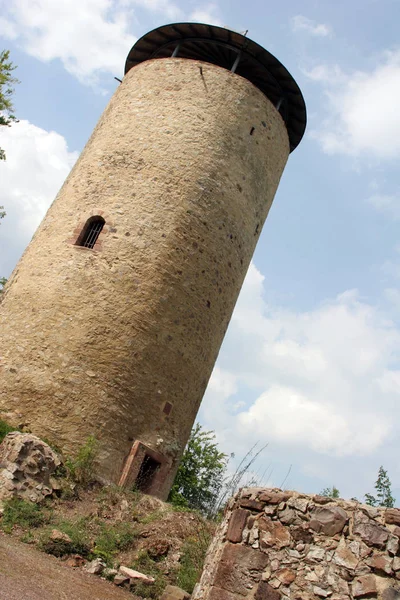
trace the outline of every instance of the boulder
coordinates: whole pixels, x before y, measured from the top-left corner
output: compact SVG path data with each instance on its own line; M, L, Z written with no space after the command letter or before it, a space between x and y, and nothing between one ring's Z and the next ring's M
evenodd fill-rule
M92 574L99 575L103 572L106 567L106 565L104 561L100 558L96 558L85 565L84 570L89 573Z
M133 569L121 565L119 569L119 573L124 576L130 579L132 583L140 581L144 583L151 584L156 580L152 577L139 572Z
M53 491L51 476L61 463L60 459L50 446L37 437L31 434L16 432L10 432L0 445L0 501L16 497L34 502L40 502L47 496L51 495Z
M318 533L322 533L329 536L332 536L342 531L348 519L347 513L341 508L337 506L326 506L322 507L317 507L312 511L311 515L310 528Z
M190 600L190 594L178 587L170 585L167 585L160 599L161 600Z

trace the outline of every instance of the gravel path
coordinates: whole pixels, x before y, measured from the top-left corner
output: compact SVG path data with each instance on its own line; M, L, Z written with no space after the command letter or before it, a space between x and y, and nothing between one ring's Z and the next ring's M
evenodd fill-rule
M53 557L40 552L31 546L24 544L5 534L0 534L0 600L132 600L133 596L127 592L106 581L65 565L60 561Z

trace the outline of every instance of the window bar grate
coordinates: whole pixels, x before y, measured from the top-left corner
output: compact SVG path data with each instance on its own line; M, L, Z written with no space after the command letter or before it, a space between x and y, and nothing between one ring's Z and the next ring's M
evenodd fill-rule
M100 221L93 221L89 226L84 239L82 245L87 248L93 248L99 236L99 235L103 228L104 222Z

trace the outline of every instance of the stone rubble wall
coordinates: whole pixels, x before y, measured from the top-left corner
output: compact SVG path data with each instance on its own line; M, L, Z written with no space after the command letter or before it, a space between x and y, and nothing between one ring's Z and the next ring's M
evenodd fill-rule
M51 477L61 462L58 456L49 445L33 435L16 431L6 435L0 446L0 511L3 501L16 497L33 502L40 502L46 497L52 494L55 483Z
M193 594L192 600L241 600L245 598L257 600L348 600L368 598L383 600L400 600L400 509L375 508L355 502L274 489L244 488L230 500L224 518L209 549L202 577Z

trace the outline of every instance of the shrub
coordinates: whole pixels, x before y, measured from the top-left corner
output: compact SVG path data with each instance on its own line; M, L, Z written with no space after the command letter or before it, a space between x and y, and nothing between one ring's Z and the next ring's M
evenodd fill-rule
M13 431L18 431L18 429L9 425L9 424L4 421L0 419L0 443L2 442L5 436L9 433Z
M71 541L55 540L51 540L51 528L44 532L40 539L39 546L41 550L49 554L59 557L69 554L78 554L87 557L91 557L91 549L88 524L88 519L82 518L76 521L63 521L57 524L55 528L68 535Z
M17 498L13 498L5 501L3 515L1 521L1 525L4 530L9 533L15 525L17 525L25 529L35 528L41 526L46 520L46 516L39 505Z
M98 444L96 438L93 436L89 436L85 444L80 449L75 459L68 459L64 462L66 467L68 476L74 481L83 485L87 485L93 481L94 475L93 470L98 448Z
M93 554L102 558L110 565L115 555L118 551L123 551L131 547L134 543L138 534L129 523L118 523L113 526L111 526L102 523L100 531L96 538L93 551Z
M193 591L195 584L199 581L203 568L205 557L211 538L210 532L205 528L201 528L196 536L189 537L183 546L180 562L180 566L177 577L178 586L191 594Z
M161 597L162 593L168 582L165 574L163 571L162 561L154 561L149 555L147 551L143 550L138 555L137 559L131 564L131 568L137 570L146 574L146 575L154 577L155 581L153 584L148 584L141 582L136 583L131 587L134 594L140 597L153 600L157 600Z

